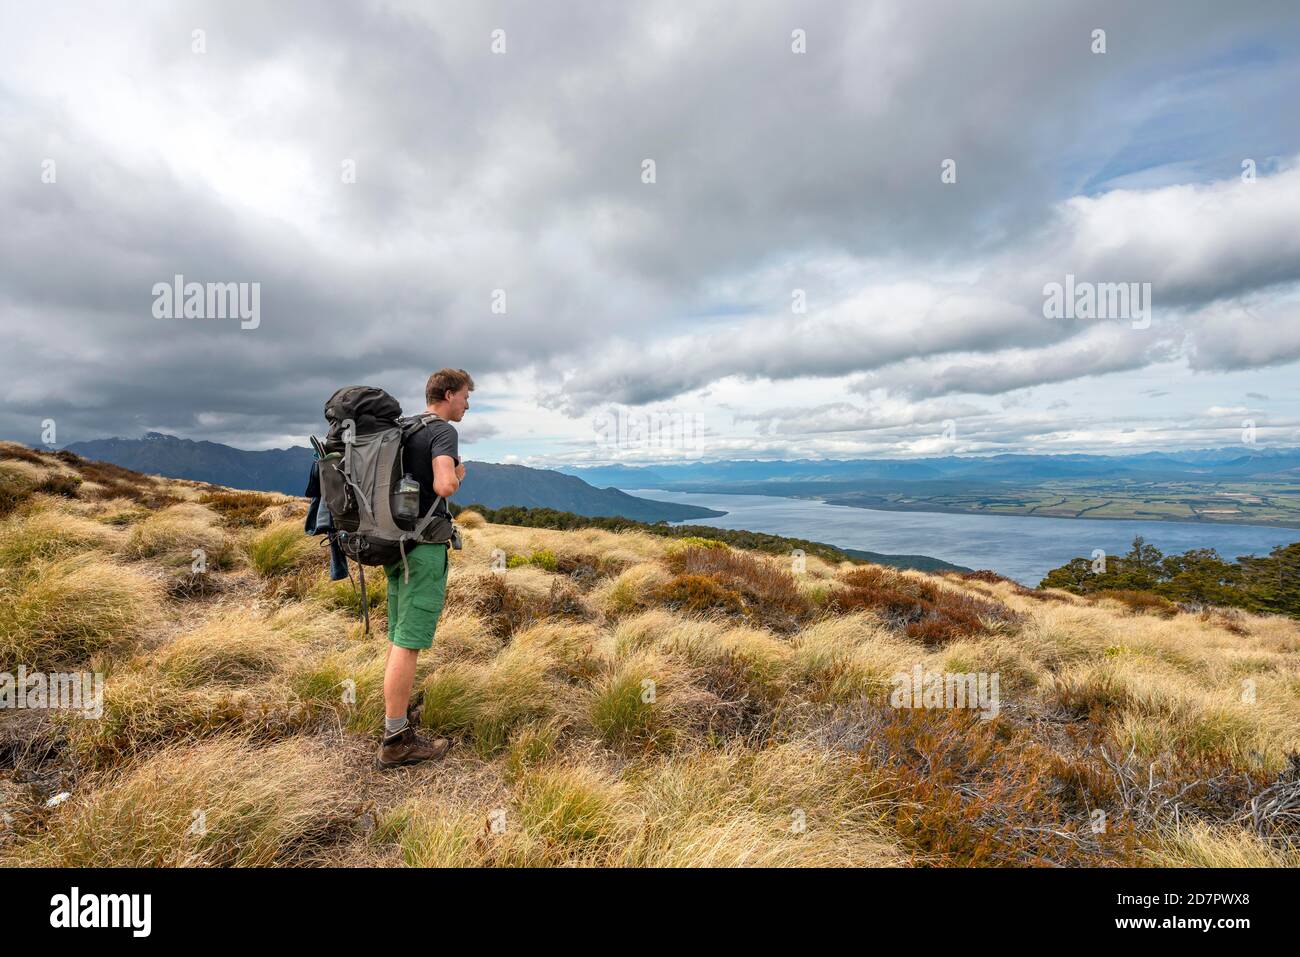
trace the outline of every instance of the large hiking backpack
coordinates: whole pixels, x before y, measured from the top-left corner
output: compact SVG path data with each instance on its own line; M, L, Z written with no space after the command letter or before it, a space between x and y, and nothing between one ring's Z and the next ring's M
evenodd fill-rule
M325 404L325 417L329 424L327 438L317 453L324 453L319 463L320 487L343 552L361 565L385 565L401 561L405 567L407 553L416 543L459 543L455 525L437 509L445 500L440 496L427 513L414 520L400 520L393 514L392 493L404 474L403 447L407 438L439 418L429 413L403 418L398 401L380 388L351 386L338 390Z

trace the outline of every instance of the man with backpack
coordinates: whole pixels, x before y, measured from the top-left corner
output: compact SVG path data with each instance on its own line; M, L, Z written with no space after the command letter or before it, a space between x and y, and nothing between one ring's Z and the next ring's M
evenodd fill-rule
M404 560L386 564L388 629L389 646L384 677L385 726L376 764L383 769L444 758L451 745L444 737L430 741L416 734L411 719L418 720L418 708L409 708L419 650L430 648L445 599L450 545L444 542L425 542L405 550ZM458 434L452 423L461 421L469 406L469 394L475 386L466 370L445 368L431 375L426 385L425 425L403 439L402 458L408 474L419 484L419 515L433 514L452 521L446 499L457 491L466 471L458 456Z
M362 616L370 632L364 580L365 566L383 567L388 581L388 653L385 665L385 728L376 762L381 769L444 757L451 744L445 738L430 742L416 735L413 725L419 723L419 707L410 703L419 650L430 648L445 599L449 550L462 547L446 498L457 491L466 471L458 456L458 435L452 423L462 421L474 383L466 370L445 368L431 375L426 385L426 409L416 416L404 416L399 401L381 388L359 385L341 387L326 402L324 411L329 427L324 443L312 436L315 455L307 495L318 493L304 528L310 534L325 533L341 564L357 563L361 582Z

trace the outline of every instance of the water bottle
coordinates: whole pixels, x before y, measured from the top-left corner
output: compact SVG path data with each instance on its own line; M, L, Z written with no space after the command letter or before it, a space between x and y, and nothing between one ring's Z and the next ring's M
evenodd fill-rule
M402 478L397 485L392 497L392 510L395 518L400 521L415 521L419 516L419 509L420 487L417 481L407 473Z

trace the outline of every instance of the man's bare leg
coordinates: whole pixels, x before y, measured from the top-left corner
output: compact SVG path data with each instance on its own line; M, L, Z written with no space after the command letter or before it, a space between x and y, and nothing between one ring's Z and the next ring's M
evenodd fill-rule
M418 649L409 649L390 644L386 660L384 684L385 714L387 719L398 719L406 716L415 677L418 654Z
M410 722L407 712L412 692L419 650L390 645L385 664L384 690L385 706L385 728L376 763L382 769L418 763L422 761L443 759L452 743L446 738L438 738L431 741L419 736Z

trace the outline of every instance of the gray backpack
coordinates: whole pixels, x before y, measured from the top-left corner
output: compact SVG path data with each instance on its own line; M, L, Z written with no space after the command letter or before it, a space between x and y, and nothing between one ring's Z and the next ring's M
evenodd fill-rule
M318 445L321 494L329 510L340 546L345 554L362 565L386 565L401 561L407 578L406 553L414 545L424 543L447 543L459 549L459 536L453 522L438 508L446 501L439 496L427 513L412 520L400 520L394 513L393 494L406 471L403 460L403 444L413 434L440 419L429 413L404 418L399 403L382 389L352 385L339 390L325 403L325 417L330 426L325 443Z

